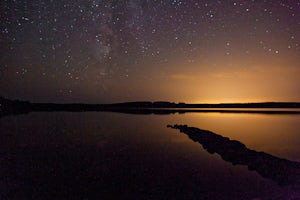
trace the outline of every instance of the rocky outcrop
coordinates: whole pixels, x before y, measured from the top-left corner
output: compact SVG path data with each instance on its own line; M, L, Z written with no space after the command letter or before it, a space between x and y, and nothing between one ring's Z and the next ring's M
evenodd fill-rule
M199 143L210 153L216 153L220 155L222 159L235 165L247 165L249 170L253 170L257 172L262 176L266 178L270 179L276 182L280 185L300 184L300 163L281 158L279 158L263 152L258 152L254 150L249 149L242 143L238 141L227 138L209 131L193 127L189 127L186 125L168 125L167 127L180 130L180 132L185 133L189 138L195 142Z

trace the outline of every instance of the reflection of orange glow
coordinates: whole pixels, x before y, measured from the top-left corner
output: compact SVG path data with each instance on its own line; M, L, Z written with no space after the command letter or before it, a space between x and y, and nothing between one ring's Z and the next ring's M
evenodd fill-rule
M248 148L267 152L277 156L294 159L286 150L286 145L281 144L289 144L289 148L291 148L298 153L299 149L299 142L293 138L299 138L299 130L300 126L299 122L300 116L296 115L274 115L252 114L208 113L189 113L184 115L174 115L173 121L177 121L181 123L207 130L220 134L225 137L243 142Z

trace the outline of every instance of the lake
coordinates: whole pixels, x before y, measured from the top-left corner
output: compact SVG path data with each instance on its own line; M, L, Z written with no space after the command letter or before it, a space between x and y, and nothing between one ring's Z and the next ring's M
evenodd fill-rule
M300 185L282 185L271 179L265 178L256 171L242 165L234 165L230 162L224 161L220 155L210 153L203 148L201 144L193 141L186 135L174 129L166 128L168 124L183 124L208 130L246 145L249 149L265 152L274 156L300 162L300 115L275 114L235 113L193 113L162 115L140 115L103 112L37 112L24 115L8 116L0 118L0 199L173 199L300 199Z

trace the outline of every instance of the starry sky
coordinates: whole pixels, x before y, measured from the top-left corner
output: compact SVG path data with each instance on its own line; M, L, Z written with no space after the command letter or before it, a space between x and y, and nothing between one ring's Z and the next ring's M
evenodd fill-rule
M300 0L149 0L2 0L0 4L0 51L0 95L14 99L28 100L34 102L46 102L67 103L71 102L94 103L105 103L131 101L163 101L197 103L278 101L300 101Z

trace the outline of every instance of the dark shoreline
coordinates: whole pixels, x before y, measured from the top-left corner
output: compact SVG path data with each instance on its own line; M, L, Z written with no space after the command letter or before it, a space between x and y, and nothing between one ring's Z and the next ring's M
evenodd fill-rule
M19 114L25 114L31 112L53 112L57 111L76 112L85 112L89 111L106 112L115 112L131 114L172 114L179 113L179 114L200 112L203 113L213 112L224 113L246 113L269 114L300 114L300 102L273 102L251 103L237 103L215 104L187 104L183 103L161 102L132 102L109 104L66 104L44 103L32 103L27 101L11 100L0 97L0 116Z

